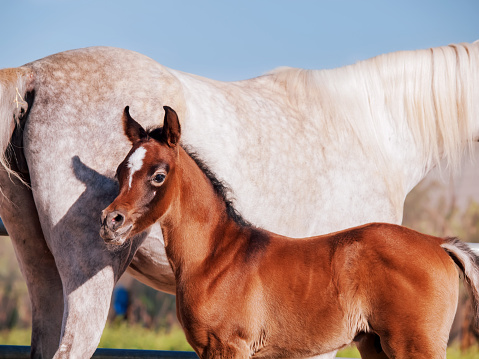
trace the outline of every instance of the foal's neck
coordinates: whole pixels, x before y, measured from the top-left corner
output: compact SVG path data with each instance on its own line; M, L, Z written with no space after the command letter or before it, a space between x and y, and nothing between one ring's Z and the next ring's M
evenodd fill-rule
M241 246L246 234L250 232L251 228L238 223L227 214L227 206L223 198L217 194L210 180L194 161L184 150L180 148L180 157L176 169L176 175L179 195L174 201L167 213L161 218L160 222L165 240L166 252L175 272L196 268L204 264L207 258L210 263L216 257Z

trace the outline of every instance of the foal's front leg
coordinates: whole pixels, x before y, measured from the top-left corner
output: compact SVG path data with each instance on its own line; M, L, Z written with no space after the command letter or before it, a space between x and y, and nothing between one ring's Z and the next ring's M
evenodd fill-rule
M255 356L251 354L251 350L247 347L244 348L242 347L229 346L220 350L216 349L207 348L203 351L201 353L197 351L199 357L203 359L223 358L226 359L249 359ZM317 356L310 358L311 359L330 359L335 358L336 352L337 351ZM383 357L377 357L377 359L388 358L385 356ZM376 357L363 357L366 358L372 358L376 359Z
M197 351L198 355L201 359L219 359L217 358L226 359L247 359L251 358L250 348L241 348L230 345L226 346L228 347L218 348L213 348L209 347L205 348L202 352Z

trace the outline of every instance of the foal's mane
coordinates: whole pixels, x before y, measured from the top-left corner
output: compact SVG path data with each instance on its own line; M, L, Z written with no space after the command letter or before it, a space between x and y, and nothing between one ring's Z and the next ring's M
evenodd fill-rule
M467 144L472 153L472 128L479 115L478 103L479 97L479 66L479 41L472 44L459 44L423 50L394 52L378 56L349 66L328 70L309 70L290 68L279 68L269 73L274 82L283 85L292 104L296 104L299 110L310 116L312 108L319 118L323 118L328 129L338 133L347 129L351 129L370 155L377 155L376 160L384 160L388 148L387 137L381 133L385 123L404 134L404 129L408 129L425 163L439 163L440 159L445 158L448 165L453 167L457 166Z
M217 177L209 167L191 147L181 144L181 146L187 154L196 164L205 175L210 182L216 195L225 203L227 215L236 223L241 226L251 227L253 225L243 218L241 214L234 208L233 201L230 197L231 189L227 186L225 182L221 181ZM152 138L161 143L162 133L162 127L156 127L150 128L146 131L148 137Z
M226 184L226 183L218 179L217 177L207 165L199 156L196 152L189 147L184 145L181 146L189 156L190 156L205 175L212 185L215 193L226 205L226 211L228 216L236 223L241 226L251 227L253 225L243 218L241 214L234 208L233 201L230 197L232 191Z

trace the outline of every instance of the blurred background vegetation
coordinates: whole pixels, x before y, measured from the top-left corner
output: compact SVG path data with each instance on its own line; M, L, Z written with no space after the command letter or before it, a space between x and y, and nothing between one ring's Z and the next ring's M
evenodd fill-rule
M138 282L125 274L118 283L113 299L108 322L99 347L116 348L174 350L191 350L176 319L175 297L164 293L158 292ZM404 215L404 225L425 233L441 236L456 236L465 242L479 242L479 189L476 189L477 175L469 173L466 167L461 180L446 180L436 173L431 174L412 191L406 199ZM9 237L0 237L0 344L29 345L30 337L31 313L27 290L17 264L13 249ZM451 334L451 346L448 352L448 358L479 358L478 334L471 325L472 311L467 292L462 289L460 297L460 305ZM354 348L345 348L338 356L360 357Z

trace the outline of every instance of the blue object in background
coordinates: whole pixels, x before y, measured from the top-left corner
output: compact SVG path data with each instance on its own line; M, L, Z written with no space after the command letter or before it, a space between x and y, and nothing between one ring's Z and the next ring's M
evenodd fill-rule
M127 311L129 303L129 294L127 290L123 287L119 286L121 287L116 287L113 293L113 307L116 314L117 315L126 316Z

